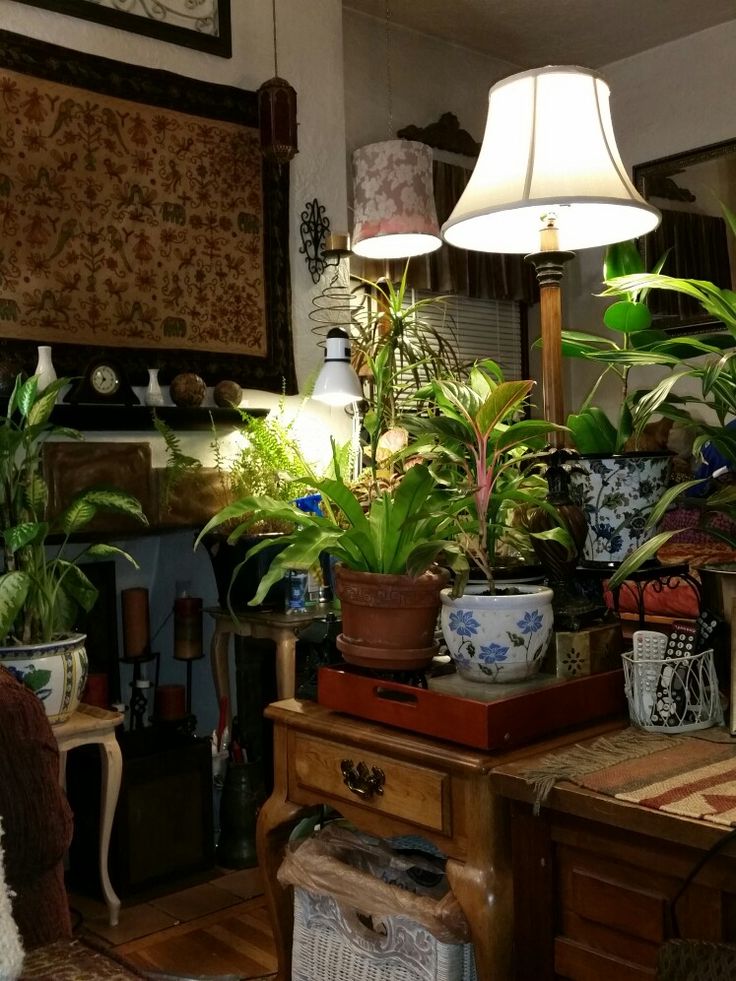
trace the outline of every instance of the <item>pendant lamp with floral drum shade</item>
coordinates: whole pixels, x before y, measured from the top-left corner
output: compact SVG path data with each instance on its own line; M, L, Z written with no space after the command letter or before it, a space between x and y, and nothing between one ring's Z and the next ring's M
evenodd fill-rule
M278 71L276 25L276 0L272 0L274 60L274 76L262 84L258 90L258 104L261 150L265 157L279 164L288 163L298 151L297 128L297 94L289 82L279 76Z
M370 144L357 149L353 153L354 197L353 252L366 258L400 258L429 253L442 246L433 193L432 150L421 142L397 139Z
M386 88L388 116L388 139L357 148L353 153L353 221L352 250L356 255L369 259L388 259L407 258L433 252L442 245L434 198L432 150L422 142L393 138L392 84L391 73L391 25L389 0L386 0L385 18Z

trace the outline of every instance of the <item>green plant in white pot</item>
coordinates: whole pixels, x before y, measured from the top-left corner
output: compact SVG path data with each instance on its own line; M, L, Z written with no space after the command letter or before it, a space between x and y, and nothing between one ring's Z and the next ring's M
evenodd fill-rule
M17 378L4 415L0 417L0 505L3 572L0 576L0 663L39 695L52 724L67 720L77 706L86 678L87 663L83 635L71 632L78 609L92 610L98 592L77 563L84 558L122 556L136 564L124 550L108 544L90 544L69 557L70 537L81 531L100 510L121 512L146 524L139 502L129 494L113 489L92 489L82 492L52 521L46 517L48 490L42 471L42 447L51 435L80 439L79 432L53 425L49 420L58 394L68 380L60 379L39 393L35 375L24 382Z
M501 682L524 680L538 672L553 632L552 589L546 586L526 585L501 586L495 582L496 545L507 532L511 512L541 507L560 520L545 498L546 490L528 469L534 454L543 448L545 435L558 427L544 420L519 418L526 408L533 381L504 381L499 366L490 360L474 365L466 381L436 379L417 394L429 400L429 413L417 417L409 424L417 439L411 448L416 454L430 456L437 479L465 497L467 507L460 513L457 541L485 576L484 584L442 590L442 623L446 643L460 674L472 681ZM568 532L559 522L551 529L537 535L570 546Z

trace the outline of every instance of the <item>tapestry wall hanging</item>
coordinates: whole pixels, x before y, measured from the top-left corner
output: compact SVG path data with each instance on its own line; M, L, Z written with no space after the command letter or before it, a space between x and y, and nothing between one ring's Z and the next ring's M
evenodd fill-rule
M36 344L50 344L57 373L76 375L90 357L112 353L124 360L133 384L145 384L147 367L159 366L164 383L180 371L197 371L210 385L227 376L247 387L296 390L289 319L290 305L288 253L288 167L267 163L260 154L256 94L81 54L0 31L0 350L5 368L33 370Z
M223 57L232 57L231 38L230 0L19 0L23 3L99 23L112 27L145 35L169 42L202 50Z

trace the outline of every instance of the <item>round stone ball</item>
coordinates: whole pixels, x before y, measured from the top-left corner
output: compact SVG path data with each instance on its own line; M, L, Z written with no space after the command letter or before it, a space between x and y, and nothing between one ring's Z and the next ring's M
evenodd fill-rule
M174 377L169 386L171 398L175 405L188 408L200 406L204 399L206 392L206 385L203 379L195 373L180 373Z
M241 401L243 394L243 390L239 384L232 380L222 380L215 385L213 392L214 401L217 406L227 408L238 407Z

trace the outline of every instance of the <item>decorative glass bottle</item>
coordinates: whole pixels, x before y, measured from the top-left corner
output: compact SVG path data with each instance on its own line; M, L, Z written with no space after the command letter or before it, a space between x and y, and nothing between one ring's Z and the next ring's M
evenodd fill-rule
M41 392L47 388L51 383L57 379L57 375L52 361L51 352L52 350L50 346L38 346L38 359L34 373L38 378L38 391Z
M164 404L164 398L158 378L158 368L148 368L149 382L145 394L145 401L148 406L160 406Z

